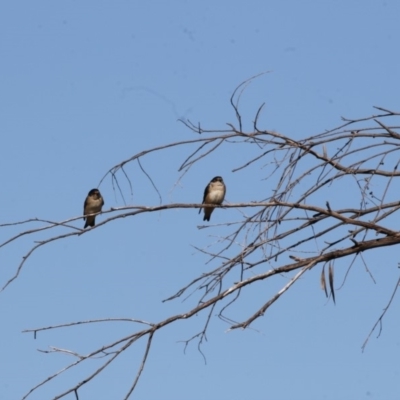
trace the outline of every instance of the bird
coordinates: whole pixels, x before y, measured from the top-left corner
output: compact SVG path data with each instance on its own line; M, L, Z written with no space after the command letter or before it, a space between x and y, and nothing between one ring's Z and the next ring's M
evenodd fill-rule
M206 187L204 191L204 195L202 204L212 204L219 205L223 202L225 195L226 191L226 187L221 176L215 176ZM209 221L212 213L215 207L204 207L204 216L203 221ZM202 212L200 208L199 213Z
M84 217L85 223L84 228L85 230L88 226L95 227L95 215L88 216L88 214L92 214L100 212L104 204L104 200L100 193L99 189L91 189L88 194L85 200L84 205Z

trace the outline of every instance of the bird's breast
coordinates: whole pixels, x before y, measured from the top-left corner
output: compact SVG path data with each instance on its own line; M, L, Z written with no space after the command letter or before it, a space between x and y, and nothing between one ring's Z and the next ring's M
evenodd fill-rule
M101 198L99 199L93 199L88 202L86 208L86 212L89 213L94 213L100 211L102 206L102 200Z
M222 202L224 198L225 194L225 190L223 186L221 185L222 186L213 187L209 192L207 197L207 201L210 203L213 203L218 204Z

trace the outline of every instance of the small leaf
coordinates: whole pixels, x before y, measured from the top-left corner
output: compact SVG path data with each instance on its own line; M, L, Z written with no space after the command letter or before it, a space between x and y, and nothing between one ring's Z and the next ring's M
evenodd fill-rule
M330 264L329 267L329 283L330 289L334 303L335 304L336 304L335 300L334 283L334 270L332 264Z
M328 297L327 286L326 288L325 271L325 264L324 267L322 269L320 281L321 287L321 289L325 291L326 297Z
M331 212L332 211L330 205L328 201L326 201L326 205L329 212Z

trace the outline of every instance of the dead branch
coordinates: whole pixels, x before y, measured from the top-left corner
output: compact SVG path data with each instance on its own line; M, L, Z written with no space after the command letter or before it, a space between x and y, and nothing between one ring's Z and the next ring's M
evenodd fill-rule
M253 201L223 204L215 207L229 209L228 221L217 225L199 225L199 230L207 227L217 233L214 242L205 248L193 245L194 249L208 256L206 270L179 288L162 302L191 297L195 304L156 323L128 317L87 320L24 330L35 336L40 332L101 323L128 322L141 325L138 330L84 354L71 349L53 346L44 353L59 353L73 357L73 361L32 388L23 399L72 368L95 358L103 362L100 366L64 392L57 395L56 400L73 393L77 399L81 387L91 381L128 349L144 340L145 344L140 364L129 386L125 399L131 396L143 372L154 338L164 327L197 315L203 315L201 326L189 339L183 341L185 348L194 341L206 361L202 346L207 339L207 333L215 315L228 325L228 330L248 328L300 280L307 278L312 269L321 268L320 285L323 290L335 303L351 269L360 266L374 281L372 269L368 267L368 256L377 248L400 245L400 234L393 222L394 215L400 208L395 182L400 175L398 168L400 156L400 126L392 124L400 114L380 107L375 107L380 114L356 119L343 118L343 123L338 127L300 139L289 137L283 133L259 128L263 105L257 110L252 125L253 131L245 132L239 104L246 87L256 76L244 82L236 88L230 100L237 124L228 124L229 130L205 129L202 125L186 121L180 121L195 135L194 139L169 143L142 151L110 168L100 180L100 185L110 176L112 187L125 199L120 179L128 180L129 192L133 192L132 180L137 170L128 173L126 167L129 163L138 168L137 172L145 175L158 195L158 206L128 205L101 211L96 227L84 230L74 225L82 215L58 222L42 218L35 218L2 224L0 229L18 228L0 244L0 250L22 239L30 241L30 247L24 253L12 276L3 280L2 292L17 279L34 252L54 242L89 233L94 229L101 229L119 218L134 218L141 214L171 210L199 209L207 205L196 203L182 203L164 204L162 194L156 184L156 179L143 166L143 160L154 154L178 148L182 149L181 161L177 161L178 181L201 161L220 149L233 155L247 146L253 146L251 156L240 164L232 157L232 173L245 170L257 175L264 194ZM244 318L233 318L227 315L234 305L242 301L243 294L255 289L255 284L282 276L286 280L275 293L268 295ZM363 351L372 334L378 326L382 329L382 321L391 305L399 284L399 279L386 306L362 346ZM335 279L342 283L335 288Z

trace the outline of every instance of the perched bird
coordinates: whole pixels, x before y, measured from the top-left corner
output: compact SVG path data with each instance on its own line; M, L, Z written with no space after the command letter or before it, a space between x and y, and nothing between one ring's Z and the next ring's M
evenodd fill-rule
M202 204L214 204L219 205L223 202L225 195L226 191L226 187L221 176L215 176L210 182L205 189L204 193L203 202ZM212 213L215 207L204 207L204 216L203 221L209 221ZM202 212L200 208L199 213Z
M85 200L84 205L84 220L86 220L84 227L85 230L89 226L95 226L95 215L87 216L88 214L92 214L100 212L104 203L104 201L98 189L93 189L89 191L88 195Z

